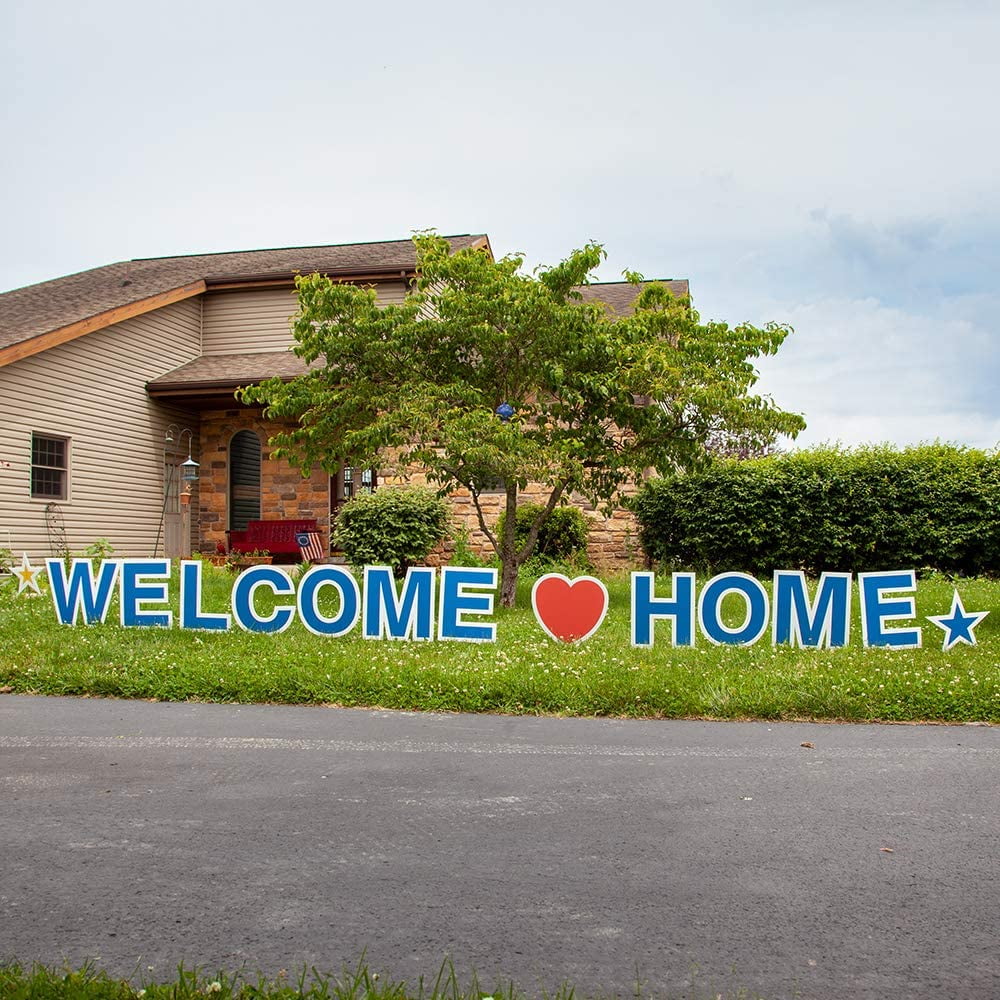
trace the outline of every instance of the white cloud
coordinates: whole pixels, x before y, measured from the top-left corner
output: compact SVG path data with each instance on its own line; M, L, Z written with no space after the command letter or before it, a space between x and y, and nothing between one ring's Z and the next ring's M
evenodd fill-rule
M997 363L990 333L969 319L948 315L945 308L924 315L886 306L875 299L830 298L811 303L774 303L775 313L796 329L775 357L762 360L760 390L773 396L778 405L805 415L809 428L796 441L797 446L839 440L846 444L886 441L902 445L938 439L982 447L995 447L1000 441L1000 416L996 401Z

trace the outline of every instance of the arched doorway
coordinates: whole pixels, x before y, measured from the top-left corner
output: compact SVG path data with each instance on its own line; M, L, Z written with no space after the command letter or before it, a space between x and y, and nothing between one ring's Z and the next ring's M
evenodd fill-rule
M234 435L229 445L229 530L246 530L249 520L261 520L261 441L257 434L250 430L241 430Z

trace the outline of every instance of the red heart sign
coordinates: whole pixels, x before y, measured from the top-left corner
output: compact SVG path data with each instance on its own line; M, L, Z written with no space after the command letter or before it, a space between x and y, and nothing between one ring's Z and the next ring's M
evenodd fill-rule
M552 573L544 575L537 580L532 589L532 605L537 619L543 630L552 638L567 643L578 642L589 638L601 625L608 607L608 591L602 582L590 576L583 576L571 580L562 574Z

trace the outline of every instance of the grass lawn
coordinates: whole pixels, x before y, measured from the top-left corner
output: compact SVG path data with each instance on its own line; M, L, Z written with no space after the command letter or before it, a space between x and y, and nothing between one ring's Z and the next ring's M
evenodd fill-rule
M510 981L487 990L474 976L467 985L460 984L452 963L444 961L436 978L410 983L373 972L362 958L355 968L342 971L339 975L328 975L312 970L290 978L283 972L275 980L260 976L215 974L181 968L175 979L163 981L149 980L137 973L132 980L114 978L90 965L77 969L57 969L37 965L28 969L16 963L0 964L0 1000L527 1000L529 994ZM696 985L689 995L694 1000L763 1000L759 994L743 989L722 993ZM584 1000L586 995L565 983L553 991L541 991L542 1000ZM636 998L658 996L665 1000L670 998L638 980L632 995Z
M924 620L924 649L897 651L861 648L856 595L850 647L836 650L806 650L772 646L766 637L753 647L717 647L700 635L694 648L672 648L667 624L659 625L653 649L633 649L629 642L629 580L625 576L608 579L611 606L602 628L584 644L570 647L547 638L530 610L530 581L522 581L518 609L497 609L498 641L494 644L363 641L359 628L343 639L318 638L297 622L280 635L193 632L176 629L124 629L117 625L117 603L105 625L71 628L58 625L49 597L18 595L11 581L0 586L0 691L228 702L274 702L456 711L677 718L683 717L887 721L1000 721L1000 613L992 613L976 629L977 644L941 652L942 631ZM1000 581L962 579L957 585L967 610L1000 612ZM948 613L955 584L939 576L919 581L917 615ZM204 610L227 611L231 574L205 566ZM176 605L177 574L170 588Z

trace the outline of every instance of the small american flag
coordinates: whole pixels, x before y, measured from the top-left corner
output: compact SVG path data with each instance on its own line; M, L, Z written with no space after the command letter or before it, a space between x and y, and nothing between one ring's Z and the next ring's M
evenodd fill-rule
M300 549L301 555L304 562L308 562L317 561L325 557L326 553L323 545L322 536L319 532L304 532L296 534L296 542Z

